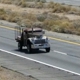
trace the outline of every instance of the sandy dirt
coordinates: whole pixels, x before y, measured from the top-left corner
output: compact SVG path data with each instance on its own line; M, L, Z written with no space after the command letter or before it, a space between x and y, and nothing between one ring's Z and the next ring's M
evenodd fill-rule
M22 8L19 6L18 6L11 4L4 4L0 3L0 9L3 8L3 9L7 9L18 12L24 12L31 13L38 14L46 12L50 12L52 10L50 9L43 9L31 8Z
M31 76L26 76L22 74L15 71L13 71L3 67L0 67L0 80L38 80L33 77Z
M22 8L19 6L18 6L11 4L4 4L0 3L0 10L1 8L10 10L18 12L23 12L36 14L40 14L46 12L50 13L52 10L53 9L46 9L42 8L44 9L31 8ZM69 18L71 20L75 20L80 19L80 16L72 14L68 14L60 13L52 13L61 17L63 16Z
M58 13L52 13L59 16L60 17L66 17L70 19L68 20L76 20L80 19L80 16L79 15L71 14Z

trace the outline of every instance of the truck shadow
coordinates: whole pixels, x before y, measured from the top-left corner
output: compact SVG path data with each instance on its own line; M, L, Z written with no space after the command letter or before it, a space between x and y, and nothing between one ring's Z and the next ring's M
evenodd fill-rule
M15 49L15 51L27 54L42 54L47 52L43 50L34 50L33 52L29 53L28 53L27 49L22 49L21 51L17 49Z

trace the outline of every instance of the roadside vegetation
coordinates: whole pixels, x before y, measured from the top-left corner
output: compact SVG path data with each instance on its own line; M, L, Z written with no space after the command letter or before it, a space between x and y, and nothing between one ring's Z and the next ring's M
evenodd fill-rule
M41 9L51 9L51 12L45 12L36 14L29 12L31 13L26 13L25 11L23 12L18 12L10 10L6 9L8 10L6 10L2 8L0 10L0 19L2 20L6 20L10 22L14 22L20 25L21 26L31 27L32 26L40 26L44 28L45 29L50 30L55 32L64 33L73 34L80 35L80 20L69 20L67 17L63 16L61 17L53 13L62 13L67 14L80 15L80 11L77 9L67 5L63 5L58 3L50 2L51 3L46 3L46 1L44 0L35 0L35 2L31 2L34 0L13 0L15 1L11 0L0 0L1 3L10 4L14 4L23 8L32 8L36 9L34 8Z

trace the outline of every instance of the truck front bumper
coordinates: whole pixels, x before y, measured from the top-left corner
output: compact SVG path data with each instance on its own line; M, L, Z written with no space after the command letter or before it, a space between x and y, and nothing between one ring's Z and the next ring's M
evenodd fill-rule
M33 49L42 49L49 48L50 47L49 43L44 43L46 44L32 44L31 47Z

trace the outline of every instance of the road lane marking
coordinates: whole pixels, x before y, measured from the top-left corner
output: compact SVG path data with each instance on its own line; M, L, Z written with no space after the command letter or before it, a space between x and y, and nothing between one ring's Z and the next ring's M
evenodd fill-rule
M68 43L80 46L80 43L69 41L57 38L51 37L48 36L49 39L55 40ZM5 28L11 30L17 30L15 28L11 28L6 26L2 26L0 25L1 28Z
M59 41L68 43L80 46L80 43L78 43L70 41L60 39L51 37L49 37L50 39Z
M1 28L3 28L15 31L16 30L17 31L21 31L16 29L14 28L16 27L12 28L6 26L2 26L0 25Z
M58 53L63 55L67 55L67 53L62 52L54 50L55 53Z
M80 76L80 73L75 72L62 68L55 66L44 62L40 62L42 61L37 60L27 57L21 55L11 52L1 49L0 50L0 51L13 55L18 57L23 58L27 60L33 61L44 65L49 66L53 68L60 69L60 70L68 72L73 74L78 75Z
M52 51L59 54L61 54L66 56L70 56L75 58L75 57L80 59L80 57L78 56L69 54L62 52L54 50Z
M0 25L1 28L3 28L11 30L17 30L15 28L11 28L6 26L2 26Z

